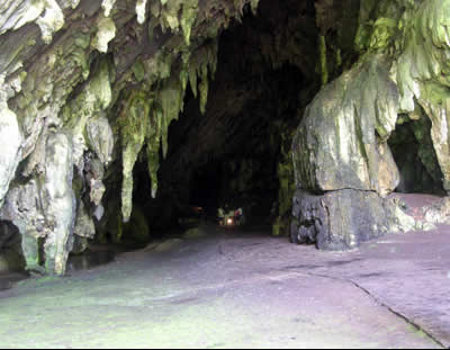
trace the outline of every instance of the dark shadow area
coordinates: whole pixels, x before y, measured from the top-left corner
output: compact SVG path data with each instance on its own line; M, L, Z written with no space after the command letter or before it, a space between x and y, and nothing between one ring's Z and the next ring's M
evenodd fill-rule
M437 160L430 134L431 122L424 113L419 120L412 120L400 117L403 122L397 125L388 142L400 173L400 182L395 192L408 193L425 193L441 195L445 194L442 181L443 176Z
M0 220L0 290L11 288L15 282L19 281L27 277L27 274L24 272L25 264L21 248L21 236L16 226L9 222Z
M270 225L278 213L278 200L279 181L277 171L278 163L284 160L281 150L282 144L291 139L291 133L297 127L303 109L320 87L315 67L317 29L314 20L314 9L311 3L288 0L273 2L262 0L256 16L246 7L242 23L235 21L219 38L217 70L211 81L205 115L201 115L198 99L188 84L183 110L178 121L170 124L168 153L166 159L162 160L158 174L159 187L157 199L148 199L144 206L152 233L178 227L180 217L192 216L196 207L201 207L205 216L214 221L219 207L243 208L249 223L262 223ZM148 181L136 177L140 192L148 193Z

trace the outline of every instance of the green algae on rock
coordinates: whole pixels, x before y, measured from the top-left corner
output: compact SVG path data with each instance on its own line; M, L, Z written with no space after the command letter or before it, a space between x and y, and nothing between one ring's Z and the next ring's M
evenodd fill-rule
M226 84L221 92L233 100L214 107L210 101L219 54L219 41L225 29L245 18L251 22L270 6L269 1L247 0L105 0L99 1L9 0L0 10L0 137L4 143L0 157L0 218L14 223L22 236L22 247L28 269L42 269L43 262L48 273L63 274L74 237L90 238L106 226L119 241L125 227L144 226L142 218L133 209L134 172L142 162L150 180L149 197L154 199L162 187L172 180L158 177L162 162L171 160L169 128L185 110L185 100L193 94L201 116L212 109L213 123L228 113L231 117L250 98L253 86L246 86L242 95L228 93ZM278 204L274 211L274 234L287 231L294 186L323 197L338 223L348 214L359 223L352 210L339 212L335 203L350 203L352 198L365 207L364 211L377 228L368 230L375 236L389 230L376 215L384 215L388 209L384 198L398 186L401 175L388 144L396 127L407 120L418 120L413 127L414 138L422 145L417 151L419 159L436 184L442 182L443 190L450 192L450 123L449 36L450 0L394 0L351 2L318 0L301 6L287 0L284 12L277 10L272 13L288 30L277 33L279 24L269 20L252 28L263 31L248 69L260 71L257 84L265 88L274 84L271 76L263 74L264 69L281 70L287 66L296 67L300 74L297 98L298 112L289 111L292 124L298 124L292 149L276 158ZM349 236L341 239L350 248L367 238L354 228ZM242 171L230 186L242 192L249 172L242 165ZM272 138L293 129L286 124L271 133ZM248 109L249 118L258 118L258 105ZM280 87L278 105L283 110L284 87ZM108 191L120 193L120 200L108 198ZM236 168L247 161L243 157L229 166ZM310 201L304 208L314 208L316 201L305 195ZM123 225L132 218L140 223ZM350 190L340 195L326 192ZM389 210L394 216L403 217L400 212ZM87 241L77 242L82 250ZM271 140L268 148L280 144ZM291 134L282 142L290 144ZM289 18L289 11L295 13L295 19ZM45 258L38 256L43 249Z

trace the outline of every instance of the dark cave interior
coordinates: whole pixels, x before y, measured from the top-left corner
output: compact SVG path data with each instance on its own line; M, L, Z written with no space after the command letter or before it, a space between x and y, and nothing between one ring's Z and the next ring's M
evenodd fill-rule
M242 23L236 22L223 32L219 40L217 72L212 79L205 116L200 113L198 100L188 85L183 110L179 119L170 124L168 154L164 160L160 153L161 163L158 173L159 189L155 199L150 198L150 185L145 158L136 164L134 172L134 203L148 214L149 225L155 233L177 224L179 217L189 215L192 206L201 206L210 219L217 215L217 208L226 205L233 207L243 207L248 216L250 222L263 222L268 225L275 219L279 184L277 166L282 159L281 148L286 147L291 134L297 125L302 111L320 86L312 59L316 55L314 34L315 26L307 4L288 1L278 4L262 0L257 17L246 7ZM293 12L297 26L302 22L304 30L312 31L309 41L299 37L304 48L303 52L295 45L302 62L310 55L310 67L289 62L292 57L270 57L279 54L263 47L274 42L280 32L287 36L290 29L283 25L289 20ZM306 46L314 49L308 52Z
M91 167L96 156L91 149L84 153L84 169L78 172L75 163L72 186L79 197L78 212L83 201L91 218L93 234L89 242L140 245L186 228L185 219L196 215L192 208L201 207L208 220L216 221L218 207L243 208L249 223L265 224L272 234L289 236L293 194L295 187L293 156L301 152L292 148L292 141L307 108L323 90L357 65L364 52L364 45L357 42L360 22L377 17L377 13L366 13L359 0L345 0L340 2L283 0L277 1L261 0L255 12L247 2L240 17L229 17L230 23L218 32L216 69L206 68L207 100L200 92L200 75L194 68L196 81L193 88L190 77L182 96L183 107L177 118L161 118L168 130L160 127L164 136L146 135L146 142L155 142L158 161L151 165L145 144L139 144L140 153L132 167L132 196L124 195L124 151L127 147L127 137L133 140L132 126L145 124L135 121L143 116L154 123L154 113L145 112L145 107L164 110L160 95L131 118L128 113L134 108L133 97L140 94L149 100L169 87L178 94L171 82L182 78L184 58L182 51L176 51L177 41L169 41L181 33L166 31L160 26L133 27L134 18L123 17L123 28L127 35L119 36L105 55L95 51L88 53L87 64L92 71L87 75L93 80L102 70L102 65L114 69L118 82L130 69L133 73L125 88L117 89L115 99L107 111L101 111L113 125L115 147L112 163L105 166L97 161L98 169ZM427 114L416 100L414 113L398 117L395 131L388 138L372 135L380 145L387 140L400 175L400 182L395 191L406 193L445 194L442 174L431 136L432 124ZM159 49L175 59L170 61L168 75L155 80L154 70L146 82L138 79L138 69L130 68L155 54ZM93 206L88 181L93 178L101 178L105 186L103 215L97 215L98 203ZM73 102L89 87L90 79L74 85L66 100ZM198 39L199 52L207 52L215 38L201 35ZM73 254L86 250L87 238L75 235ZM341 189L333 183L331 189L319 188L314 184L306 189L312 193L321 195L330 190ZM130 221L124 213L124 199L132 198L132 209ZM154 195L151 166L157 168L158 190ZM28 161L20 163L18 173L22 173L29 165ZM16 182L26 184L32 177L19 177ZM10 104L19 107L22 101L19 97ZM9 229L5 220L0 226L3 231ZM127 47L128 41L136 43L136 48ZM153 37L152 45L146 46L149 36ZM199 26L198 30L201 34L206 29ZM14 245L19 245L17 238L13 238ZM333 94L329 100L340 99ZM318 127L317 133L327 134ZM202 111L202 99L207 107ZM211 16L224 16L213 12ZM334 127L325 123L326 129Z
M264 347L280 348L375 347L446 348L450 345L448 295L450 254L450 0L6 0L0 7L0 274L1 343L9 347L95 347L171 348Z
M290 141L305 108L320 88L320 71L317 60L318 53L317 32L313 2L285 0L277 3L261 0L256 16L246 5L242 21L235 21L219 37L217 70L211 81L205 115L200 112L198 99L188 85L184 101L184 108L178 120L171 123L168 134L168 152L165 158L161 154L158 175L159 188L155 199L150 196L151 182L148 175L146 158L142 154L134 168L133 217L143 215L150 232L147 237L161 237L170 229L179 228L179 218L193 216L192 207L201 206L210 220L214 220L219 207L243 208L250 222L272 225L278 214L280 206L278 168L279 162L290 162L282 148L290 150ZM389 142L400 171L401 180L396 192L442 193L441 177L431 141L427 135L419 135L421 128L414 134L413 121L398 126ZM328 79L336 77L356 59L352 45L356 24L349 11L341 10L346 15L347 30L328 28L325 34L330 44L326 55L333 56L339 51L341 63L329 58ZM125 229L123 239L131 234L132 229ZM404 147L415 150L404 155ZM426 117L420 123L429 123ZM351 8L358 8L353 2Z

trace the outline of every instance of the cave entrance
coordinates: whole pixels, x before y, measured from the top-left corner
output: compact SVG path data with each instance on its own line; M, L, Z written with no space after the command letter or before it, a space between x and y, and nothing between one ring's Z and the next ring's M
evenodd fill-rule
M400 182L395 191L402 193L423 193L441 195L445 194L442 181L443 175L437 160L431 137L431 120L423 113L420 118L416 120L411 120L406 116L400 115L398 123L388 142L392 152L400 174Z
M317 29L314 20L314 9L310 2L300 2L292 0L273 2L262 0L259 5L257 14L252 13L249 6L245 7L242 22L235 21L219 36L217 68L215 75L211 77L205 114L200 113L199 96L194 94L188 83L184 101L184 109L178 120L171 123L168 135L168 150L166 158L161 160L158 176L158 198L148 200L146 213L151 213L150 226L165 229L179 222L179 218L188 215L194 206L202 206L207 218L216 218L218 207L243 208L249 221L271 225L279 213L278 209L280 181L278 177L278 165L286 160L285 144L290 144L291 134L297 126L303 109L321 86L315 67ZM136 179L135 185L141 193L148 188L148 182ZM277 41L280 36L287 38L286 44L290 49Z
M11 273L22 272L25 266L25 262L21 250L21 242L22 238L17 227L9 221L0 220L0 247L2 247L0 254L0 290L5 289L9 286L9 281L11 277Z

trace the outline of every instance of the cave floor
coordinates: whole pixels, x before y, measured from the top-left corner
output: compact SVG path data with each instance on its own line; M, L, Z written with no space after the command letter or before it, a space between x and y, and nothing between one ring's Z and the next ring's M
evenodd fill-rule
M450 345L450 226L440 226L435 231L390 235L363 245L360 249L344 253L318 251L314 247L289 244L285 238L270 237L262 230L236 231L205 224L182 238L175 238L152 244L141 250L118 255L113 262L87 270L73 271L64 278L52 277L20 281L14 288L0 292L0 348L48 347L55 348L82 347L221 348L324 348L437 348Z

